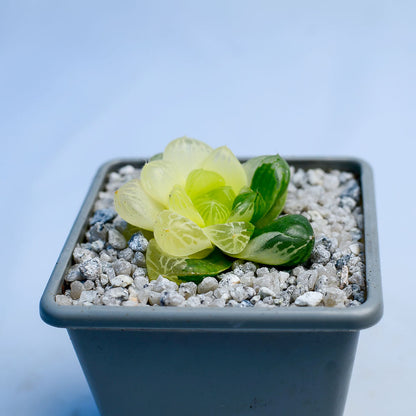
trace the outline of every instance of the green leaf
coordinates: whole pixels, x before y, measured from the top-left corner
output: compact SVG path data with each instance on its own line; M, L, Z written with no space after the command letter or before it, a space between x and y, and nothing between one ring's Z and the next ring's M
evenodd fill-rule
M226 270L231 267L232 260L222 254L220 250L216 249L203 259L197 259L186 257L179 257L171 256L162 251L155 240L153 238L149 243L146 255L146 264L149 277L151 280L155 279L160 275L174 280L176 276L182 280L191 280L190 277L207 276L214 276Z
M257 193L254 213L252 219L253 223L255 223L265 215L273 206L280 189L279 184L280 186L279 180L276 174L273 164L269 163L262 163L256 170L252 179L251 186L252 190Z
M158 153L154 155L149 159L149 163L150 162L157 160L162 160L163 158L163 153Z
M242 251L249 241L255 227L250 222L239 221L241 222L231 222L224 224L217 224L206 227L203 230L213 244L228 255L233 255Z
M249 188L245 187L237 196L234 201L232 206L232 210L228 221L232 222L239 221L245 221L247 222L251 220L254 212L255 206L255 202L257 194Z
M219 249L215 249L212 253L203 259L186 259L186 266L181 275L179 276L181 279L185 276L215 276L231 267L232 263L232 260L224 255Z
M254 231L252 238L243 251L234 256L239 258L264 264L275 265L293 266L304 262L309 258L314 246L314 235L312 227L306 218L301 215L287 215L277 219L267 226Z
M263 156L252 159L244 164L247 175L251 178L251 189L258 194L255 204L255 211L253 215L252 222L258 226L263 227L276 218L281 212L286 201L287 189L290 178L290 170L286 161L278 155L272 156Z

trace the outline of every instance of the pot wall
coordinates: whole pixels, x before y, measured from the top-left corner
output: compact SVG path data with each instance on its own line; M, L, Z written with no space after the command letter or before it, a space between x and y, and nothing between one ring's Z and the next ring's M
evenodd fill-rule
M108 174L126 164L142 165L144 161L118 160L107 163L98 171L42 297L40 311L43 320L49 324L67 329L97 404L103 416L155 415L174 414L198 416L217 415L342 416L358 339L359 330L372 326L381 318L383 308L373 179L371 169L365 162L355 159L325 158L291 159L287 161L296 167L348 170L360 178L364 219L364 246L367 299L362 305L352 308L277 308L272 310L261 308L186 308L91 306L58 305L55 301L56 294L61 293L65 273L72 264L72 252L77 243L82 241L98 193L104 186Z
M184 416L276 415L283 416L307 415L312 416L342 416L358 339L358 331L269 332L165 331L137 330L107 330L69 329L69 334L97 404L102 416L157 415L172 414Z

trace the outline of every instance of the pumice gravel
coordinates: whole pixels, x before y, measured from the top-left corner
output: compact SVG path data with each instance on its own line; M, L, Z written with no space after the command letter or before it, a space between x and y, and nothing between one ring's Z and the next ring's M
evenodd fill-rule
M148 241L140 231L136 232L127 241L122 232L129 226L118 216L114 208L114 191L127 182L140 176L140 169L127 165L109 175L105 190L99 193L84 241L76 246L73 253L73 264L65 275L64 292L55 298L57 303L63 305L104 305L138 307L159 306L199 307L261 307L265 308L284 307L351 307L359 305L366 300L362 236L363 224L360 185L352 173L338 170L325 171L319 168L306 170L291 168L291 177L286 204L282 214L302 214L309 220L314 230L316 241L311 257L305 264L292 268L266 267L260 264L239 260L235 260L230 270L215 277L205 277L201 283L187 282L179 285L161 276L149 282L146 267L146 253Z

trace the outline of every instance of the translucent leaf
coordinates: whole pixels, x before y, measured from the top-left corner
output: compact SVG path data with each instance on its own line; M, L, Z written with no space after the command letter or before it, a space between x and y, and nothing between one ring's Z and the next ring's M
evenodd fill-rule
M156 241L162 250L168 254L174 256L188 256L208 248L212 246L210 241L199 226L192 221L170 210L163 210L157 217L154 226L154 234Z
M146 164L145 164L141 172L141 180L144 190L154 199L165 206L168 206L169 193L175 184L181 184L181 180L177 170L172 163L162 160L155 160Z
M163 159L174 164L183 178L186 178L191 171L200 167L204 161L213 150L210 146L198 140L186 137L181 137L170 142L166 147L163 154Z
M144 190L139 179L133 179L117 190L114 197L115 208L118 214L128 223L141 228L152 231L154 223L159 213L164 209L163 206L151 198Z
M213 225L205 228L204 229L205 234L209 237L213 244L227 254L234 255L241 252L247 245L254 230L254 226L248 222L232 222L230 223Z
M256 196L256 193L249 188L245 187L235 199L232 206L232 211L228 220L228 221L232 222L243 221L249 222L252 218L254 212Z
M203 168L209 170L219 173L225 180L227 185L231 186L235 193L238 194L243 187L247 185L247 179L246 174L241 164L228 147L223 146L214 150L203 163Z
M192 200L193 199L200 195L219 187L225 186L225 181L223 177L219 174L215 172L203 169L196 169L190 172L186 180L185 190Z
M225 186L213 190L201 195L194 199L194 205L202 217L206 225L212 225L226 222L230 215L232 205L235 195L231 187Z
M154 155L149 159L149 163L150 162L157 160L162 160L163 158L163 153L158 153Z
M150 279L155 279L160 275L175 281L179 279L185 281L195 281L199 282L204 277L209 275L214 276L226 270L231 267L232 261L223 255L219 250L215 250L203 259L192 259L184 257L179 257L171 256L161 250L154 238L149 243L146 255L146 265L148 273Z
M186 262L185 258L176 257L170 256L162 251L158 245L155 239L150 239L146 253L146 266L148 275L150 280L158 279L156 278L161 275L172 280L186 267Z
M257 167L261 165L261 163L269 156L258 156L253 158L252 158L243 163L242 166L246 174L247 178L248 184L251 184L252 179L255 171L256 171Z
M179 185L175 185L172 190L169 196L168 208L173 211L189 219L194 222L201 227L206 226L201 216L197 210L194 206L192 201L185 191L183 187Z

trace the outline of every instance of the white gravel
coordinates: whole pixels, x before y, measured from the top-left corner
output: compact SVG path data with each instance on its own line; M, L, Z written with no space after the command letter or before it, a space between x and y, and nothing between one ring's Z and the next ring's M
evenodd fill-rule
M291 168L291 178L284 214L303 214L311 223L315 233L316 243L310 260L305 264L289 269L265 266L239 260L233 263L232 269L216 277L207 277L197 285L193 281L178 285L161 276L156 280L149 282L145 266L145 256L148 242L141 232L136 233L127 241L123 235L127 225L114 211L113 192L127 181L140 176L140 171L131 166L124 166L117 172L112 172L105 187L95 204L95 211L89 222L90 226L85 235L85 240L76 247L73 254L73 265L66 274L64 293L56 296L56 303L63 305L106 305L135 307L151 305L189 307L314 307L318 306L333 307L352 307L364 302L366 298L362 236L363 215L360 203L361 193L359 185L352 173L335 170L326 172L321 169L304 170Z

